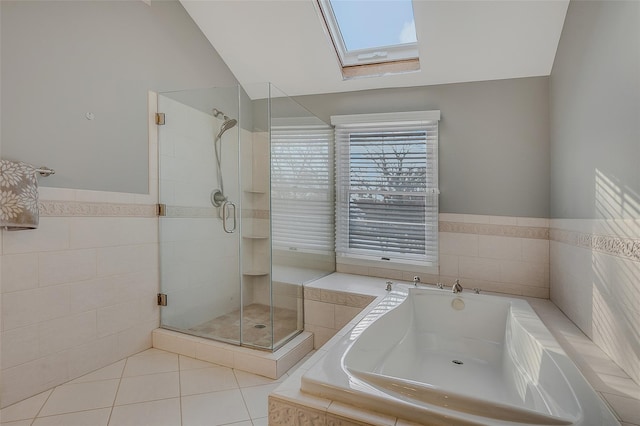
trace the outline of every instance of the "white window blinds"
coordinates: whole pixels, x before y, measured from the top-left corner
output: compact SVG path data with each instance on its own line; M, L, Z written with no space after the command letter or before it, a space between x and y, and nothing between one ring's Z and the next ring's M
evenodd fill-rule
M331 117L335 125L336 153L336 251L338 255L406 263L415 263L427 266L438 266L438 173L437 168L438 126L439 112Z
M334 217L333 206L334 202L333 165L333 129L327 125L294 125L290 126L273 126L271 132L271 190L272 242L275 249L316 253L334 253Z

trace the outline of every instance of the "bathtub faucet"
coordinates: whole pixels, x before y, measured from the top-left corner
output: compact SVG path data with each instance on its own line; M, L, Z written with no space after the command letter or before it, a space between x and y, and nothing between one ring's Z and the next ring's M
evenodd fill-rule
M418 276L414 276L413 279L414 286L416 286L416 288L421 281L420 277Z
M458 293L463 291L463 287L461 285L458 278L456 280L453 286L452 287L452 292L454 293Z

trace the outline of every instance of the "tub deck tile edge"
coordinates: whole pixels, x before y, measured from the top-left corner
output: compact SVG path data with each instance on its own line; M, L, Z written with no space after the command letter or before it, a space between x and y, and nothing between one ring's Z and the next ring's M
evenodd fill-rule
M592 387L614 414L623 424L640 425L640 419L624 417L603 397L603 393L593 381L592 377L583 371L584 364L576 361L572 355L576 351L566 339L558 339L559 335L569 327L573 335L579 335L580 341L598 347L571 322L553 302L537 298L511 295L510 297L525 299L529 302L536 313L551 332L579 369ZM300 389L300 381L301 375L294 375L282 383L269 397L270 402L273 395L275 399L282 397L291 404L302 406L301 410L307 408L306 401L312 402L312 407L321 401L329 401L330 405L333 401L323 400L314 396L302 393ZM367 293L375 298L351 321L335 334L343 335L384 298L386 294L381 294L379 288L380 278L358 276L358 281L371 280L371 289L368 293L362 286L352 292L361 296ZM335 336L317 350L326 352L337 340ZM304 365L307 369L317 362L321 356L310 358ZM313 282L313 287L316 291L322 289L322 279ZM356 407L351 407L356 411L360 411L363 417L372 412L366 410L360 410ZM269 424L278 425L281 423L271 423L271 401L269 407ZM326 408L325 413L321 425L326 424ZM404 423L402 419L396 419L396 424ZM608 356L602 352L608 361L612 362ZM635 400L640 404L640 399L628 398ZM335 291L335 288L329 288L328 291ZM348 294L350 291L341 290ZM488 291L487 294L495 294ZM356 423L358 419L353 419Z

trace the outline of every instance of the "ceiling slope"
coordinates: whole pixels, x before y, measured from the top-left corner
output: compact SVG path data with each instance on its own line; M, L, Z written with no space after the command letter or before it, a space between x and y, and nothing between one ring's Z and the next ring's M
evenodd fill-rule
M183 6L221 56L241 84L246 88L255 83L271 82L290 96L394 87L405 87L550 75L569 0L499 1L446 1L414 0L414 11L420 58L421 71L411 73L344 80L334 51L313 0L180 0ZM248 89L250 97L261 97Z

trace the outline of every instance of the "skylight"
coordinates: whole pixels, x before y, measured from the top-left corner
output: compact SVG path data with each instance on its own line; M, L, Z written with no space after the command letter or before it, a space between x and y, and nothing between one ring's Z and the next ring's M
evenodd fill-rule
M369 2L359 1L329 0L347 51L384 47L416 42L415 25L411 0L385 1L377 1Z
M393 72L413 71L419 69L417 42L412 0L379 0L375 1L351 0L317 0L328 30L342 66L345 77L388 73ZM376 64L372 73L358 72L350 76L348 68ZM394 63L401 66L391 68L379 65Z

